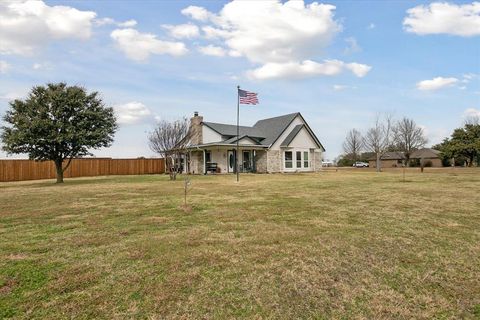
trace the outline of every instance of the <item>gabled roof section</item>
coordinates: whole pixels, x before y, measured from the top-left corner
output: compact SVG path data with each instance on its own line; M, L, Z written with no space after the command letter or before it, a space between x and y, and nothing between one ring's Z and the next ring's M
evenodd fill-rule
M381 160L402 160L406 159L406 158L403 152L395 151L391 152L387 152L382 155L380 159ZM375 155L368 159L369 160L376 160L376 156Z
M237 134L237 129L236 125L223 124L219 123L207 122L203 122L203 124L210 128L218 133L223 136L236 136ZM245 135L252 137L260 138L264 138L264 136L262 132L253 127L243 126L239 126L239 130L240 136Z
M288 137L292 140L301 129L301 128L305 127L316 143L324 152L325 149L306 122L300 113L297 112L289 114L257 121L253 127L243 126L239 126L239 134L241 138L248 137L260 145L272 147L270 146L277 141L297 116L300 116L304 124L299 128L294 128L295 133L290 132ZM222 143L232 143L236 142L237 129L236 125L208 122L202 122L202 124L208 127L224 137Z
M294 113L276 117L260 120L255 123L253 127L263 133L265 138L261 143L265 145L269 145L273 144L286 129L299 113Z
M284 140L281 144L281 147L288 147L293 140L296 136L301 130L305 126L302 124L298 124L300 125L296 125L293 129Z

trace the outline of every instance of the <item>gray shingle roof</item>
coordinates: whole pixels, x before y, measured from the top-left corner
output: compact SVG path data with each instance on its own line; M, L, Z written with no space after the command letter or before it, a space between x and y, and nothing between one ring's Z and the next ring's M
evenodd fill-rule
M298 124L300 125L296 125L293 129L284 140L281 144L282 147L288 147L288 145L292 142L295 137L300 131L304 126L303 124Z
M237 134L237 129L236 125L223 124L219 123L207 122L202 122L206 125L223 136L236 136ZM240 136L245 135L252 136L250 137L264 138L264 134L255 128L254 127L240 126L239 125L239 130Z
M440 151L434 149L428 148L422 148L424 149L417 150L411 153L410 158L415 159L432 159L439 158Z
M403 152L386 152L386 153L382 155L381 160L401 160L405 159L405 156Z
M381 160L404 160L405 158L405 156L403 152L400 152L395 151L391 152L387 152L385 153L381 156ZM367 160L376 160L376 158L375 154Z
M263 145L270 145L278 139L278 138L299 113L294 113L276 117L260 120L255 123L253 127L258 130L264 134L265 140L261 141Z
M290 124L300 113L297 112L289 114L257 121L252 127L242 126L239 127L239 132L240 136L247 136L256 140L262 145L269 146L274 143L287 128ZM225 140L221 143L232 143L236 142L237 126L233 125L209 122L204 122L202 123L222 135ZM295 127L285 140L290 143L302 127L306 127L313 136L314 139L324 151L324 148L307 125L300 125Z

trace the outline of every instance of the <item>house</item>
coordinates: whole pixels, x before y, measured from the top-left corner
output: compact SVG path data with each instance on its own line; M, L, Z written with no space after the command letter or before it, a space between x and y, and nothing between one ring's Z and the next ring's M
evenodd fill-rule
M434 149L428 148L424 148L412 152L409 159L409 166L420 166L423 160L424 166L433 167L443 167L442 161L440 157L440 151ZM381 166L385 168L390 167L401 167L406 159L404 152L386 152L381 158ZM369 160L369 167L376 167L376 157L372 156Z
M419 166L423 160L424 165L430 167L443 167L442 161L440 157L440 151L434 149L428 148L424 148L414 151L410 156L410 162Z
M183 172L195 174L211 172L224 173L232 173L236 172L235 162L237 139L239 146L238 163L240 172L272 173L277 172L308 172L321 170L322 154L325 150L321 143L300 113L294 113L257 121L253 126L240 126L238 139L237 135L237 126L228 124L207 122L196 111L190 123L190 139L184 159Z
M387 152L382 155L380 159L381 161L381 166L382 168L393 167L400 167L404 164L403 163L406 158L403 152L399 152L393 151L395 152ZM376 168L376 157L374 156L368 159L369 164L369 168L370 167Z

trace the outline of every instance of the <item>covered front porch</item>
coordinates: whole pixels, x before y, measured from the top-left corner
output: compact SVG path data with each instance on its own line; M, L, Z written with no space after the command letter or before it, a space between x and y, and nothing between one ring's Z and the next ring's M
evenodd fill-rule
M217 145L213 146L198 146L194 148L189 148L185 155L185 160L184 173L197 174L217 174L236 173L237 168L236 163L236 159L237 155L236 146L232 145ZM263 173L267 171L266 164L266 147L247 145L240 145L238 152L238 170L242 173Z

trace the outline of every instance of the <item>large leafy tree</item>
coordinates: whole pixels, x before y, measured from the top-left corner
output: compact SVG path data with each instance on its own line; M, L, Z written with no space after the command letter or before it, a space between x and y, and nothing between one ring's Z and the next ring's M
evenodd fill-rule
M441 144L437 146L445 158L456 158L460 157L467 159L468 166L472 166L476 159L478 166L478 160L480 156L480 124L467 124L462 128L455 129L450 139L446 138Z
M117 127L113 109L105 106L97 92L87 93L84 88L77 86L68 86L64 83L35 86L25 100L15 100L10 103L10 108L6 113L3 118L6 125L2 127L1 139L3 143L3 150L9 153L27 153L30 159L43 161L50 160L55 163L57 176L57 183L63 182L63 175L73 158L92 154L88 150L111 146Z

